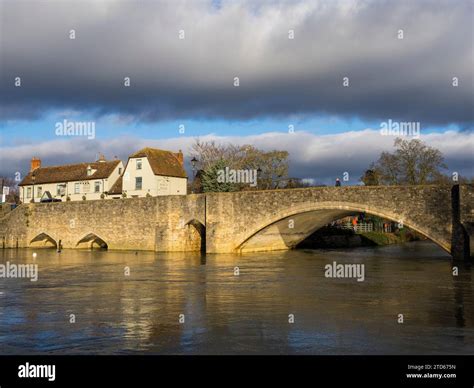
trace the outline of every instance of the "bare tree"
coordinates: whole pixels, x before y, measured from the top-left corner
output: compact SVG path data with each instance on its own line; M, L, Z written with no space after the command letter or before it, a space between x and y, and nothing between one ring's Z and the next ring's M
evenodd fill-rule
M360 179L366 186L375 186L379 185L379 181L380 179L377 171L375 168L371 168L367 170L366 170L364 174Z
M244 145L240 146L229 144L219 144L213 141L207 142L203 142L197 139L192 147L191 156L198 160L196 167L202 179L207 180L206 173L210 173L215 170L216 165L229 167L230 169L243 170L254 170L258 171L257 187L251 187L248 185L237 185L236 190L263 189L272 189L280 187L280 183L288 179L288 152L276 150L268 151L264 151L250 145Z
M4 186L9 188L9 193L6 197L6 202L13 203L19 203L19 194L18 183L14 178L8 177L0 176L0 190L1 190L0 194L3 194L3 190Z
M447 169L442 153L437 149L428 146L419 139L405 140L397 138L394 143L395 150L393 153L387 152L382 152L377 162L372 165L371 169L377 177L378 183L388 185L419 185L433 183L440 180L443 175L440 169Z

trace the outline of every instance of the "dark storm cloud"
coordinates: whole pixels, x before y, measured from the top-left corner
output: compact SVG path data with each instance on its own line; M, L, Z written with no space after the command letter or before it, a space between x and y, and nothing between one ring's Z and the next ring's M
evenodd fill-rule
M92 111L99 115L112 113L131 116L140 122L185 117L243 119L291 114L330 114L371 119L419 120L423 125L456 123L465 128L473 128L473 67L472 1L387 1L223 2L216 8L211 2L147 1L143 2L117 1L74 2L70 1L3 1L1 51L2 119L34 119L49 109L69 108ZM131 88L123 87L123 77L131 77ZM21 76L22 86L17 88L13 85L15 76ZM234 76L240 77L240 88L233 87ZM342 87L342 78L349 77L350 87ZM76 40L69 40L70 29L76 30ZM452 77L459 78L459 87L452 87ZM185 40L178 39L178 32L185 30ZM289 29L294 30L295 39L288 39ZM405 39L396 39L400 28Z

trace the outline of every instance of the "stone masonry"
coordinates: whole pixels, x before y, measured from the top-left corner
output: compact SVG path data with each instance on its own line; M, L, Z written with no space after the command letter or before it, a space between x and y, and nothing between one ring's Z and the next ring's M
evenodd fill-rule
M54 246L64 248L90 248L96 246L126 250L180 251L204 250L209 253L260 251L292 248L310 234L327 223L347 215L365 212L396 221L419 232L459 259L469 259L473 244L474 206L474 185L448 186L427 185L423 186L372 186L324 187L280 190L201 194L76 202L24 204L0 218L0 240L3 248Z

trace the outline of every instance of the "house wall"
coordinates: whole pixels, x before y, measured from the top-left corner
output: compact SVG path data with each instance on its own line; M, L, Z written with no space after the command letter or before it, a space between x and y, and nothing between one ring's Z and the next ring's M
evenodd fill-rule
M120 162L113 171L110 175L108 179L106 181L106 186L104 190L105 191L107 191L111 189L113 185L117 180L120 176L119 169L121 173L122 172L124 171L124 166L121 160Z
M158 189L158 195L187 195L187 179L185 178L172 177L156 176L156 182Z
M120 167L123 171L123 164L121 161L116 167L108 178L100 179L93 179L81 181L61 182L42 184L34 184L34 202L40 202L42 194L38 196L38 190L41 186L41 192L49 191L52 197L66 201L67 196L69 196L71 201L78 201L83 200L83 196L85 195L87 200L95 200L100 199L101 194L109 190L118 178ZM31 202L32 198L27 196L28 186L33 190L33 185L20 186L20 200L25 203ZM66 184L65 193L63 196L57 194L57 185L62 183ZM96 181L100 182L100 190L97 194L95 191L95 183ZM75 184L79 182L79 193L75 194ZM85 191L85 187L88 182L89 184L89 192Z
M152 196L157 196L157 186L154 174L146 156L141 158L130 158L125 169L122 188L129 198L132 197L145 197L148 192ZM142 190L136 190L136 177L142 177ZM137 171L137 160L142 160L142 168Z
M167 195L187 195L187 179L185 178L158 176L155 175L147 158L143 157L141 158L130 158L126 167L123 179L123 191L127 193L127 197L144 197L148 194L153 197ZM136 177L142 177L142 190L136 190ZM139 170L136 169L138 159L142 160L142 168Z

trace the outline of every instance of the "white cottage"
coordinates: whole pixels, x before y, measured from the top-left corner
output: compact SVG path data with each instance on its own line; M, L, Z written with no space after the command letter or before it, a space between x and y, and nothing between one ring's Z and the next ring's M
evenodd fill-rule
M41 200L58 201L62 201L95 200L103 198L108 198L108 192L114 184L123 173L123 163L119 160L107 161L106 161L102 154L96 162L73 164L59 166L41 167L41 160L37 158L32 158L30 173L19 183L20 195L20 200L25 203L32 202L40 202Z
M111 189L109 195L113 197L118 198L122 196L131 197L159 196L166 195L187 195L187 176L184 166L184 159L181 150L177 153L169 151L151 148L147 147L129 156L124 172Z

